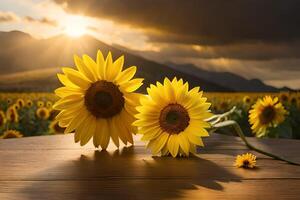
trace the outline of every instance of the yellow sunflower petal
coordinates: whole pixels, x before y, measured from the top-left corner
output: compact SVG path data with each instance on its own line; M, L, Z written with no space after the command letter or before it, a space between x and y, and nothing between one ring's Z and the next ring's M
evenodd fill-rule
M108 79L114 81L120 73L122 70L124 62L124 56L122 56L116 60L113 64L110 70L110 73Z
M142 86L143 83L142 83L144 79L140 78L136 78L138 79L133 79L129 81L128 82L121 85L120 87L123 91L128 92L133 92L137 90L140 86Z
M106 66L104 57L101 51L99 50L98 49L97 56L97 65L98 75L100 79L106 79Z
M62 74L57 74L57 76L60 82L64 85L71 88L78 88L78 86L74 84L68 79L66 75Z
M83 56L83 60L79 57L76 54L74 57L74 61L76 66L80 73L84 75L85 77L86 78L91 81L96 81L96 79L95 74L93 69L95 66L96 65L94 61L89 57L85 55Z
M110 129L110 133L112 140L117 147L119 147L119 130L117 125L116 127L116 123L118 123L118 122L114 120L117 118L112 118L112 119L108 121L108 122Z
M152 151L154 155L158 154L161 150L166 144L167 141L169 137L169 134L163 133L156 139L156 144L152 149Z
M170 152L173 157L176 157L178 153L179 147L178 135L174 134L172 135L170 135L168 142L168 148Z
M88 125L86 128L86 133L81 135L80 145L82 146L89 142L90 138L91 139L95 132L96 128L96 118L92 116L91 115L87 121L87 125Z
M127 82L132 79L136 72L137 68L136 66L131 66L133 67L130 67L126 69L122 72L119 75L116 79L116 82L120 85L121 85Z
M178 137L178 139L180 146L184 152L186 154L184 155L189 155L190 144L188 140L185 135L181 134L178 134L179 139Z
M71 82L77 86L82 87L80 88L87 89L90 85L90 81L85 78L82 74L77 71L70 68L63 68L63 71L67 77Z

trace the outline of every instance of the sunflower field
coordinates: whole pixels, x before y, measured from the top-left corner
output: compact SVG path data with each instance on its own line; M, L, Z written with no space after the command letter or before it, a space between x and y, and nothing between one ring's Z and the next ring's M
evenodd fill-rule
M52 106L56 99L55 95L48 93L0 93L0 137L5 138L22 137L31 136L46 135L58 133L63 133L63 129L60 129L57 123L55 123L55 116L57 115L57 111L53 110Z
M210 110L215 114L223 113L229 110L233 107L236 107L234 113L229 116L229 118L238 122L242 129L245 135L250 136L277 138L287 138L300 139L300 93L294 92L268 93L221 93L207 92L204 95L211 104ZM60 128L54 117L59 113L51 107L59 99L52 93L0 93L0 138L9 138L33 136L57 134L63 134L64 128ZM267 134L258 135L254 133L249 122L250 117L249 112L257 101L265 96L269 96L273 98L278 98L278 100L286 111L284 120L281 121L276 127L272 127ZM219 130L220 133L230 135L234 134L234 130L229 127Z

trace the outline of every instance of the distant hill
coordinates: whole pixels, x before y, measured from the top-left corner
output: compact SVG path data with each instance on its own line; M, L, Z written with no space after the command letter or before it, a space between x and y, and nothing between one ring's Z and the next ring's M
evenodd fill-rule
M73 54L81 55L85 53L95 58L98 48L105 54L110 50L115 58L125 54L125 66L128 67L134 65L138 67L137 77L141 77L145 78L143 90L151 83L158 81L162 81L164 77L172 78L176 76L190 82L189 83L192 87L200 85L203 90L210 91L231 91L233 90L204 79L199 78L191 74L151 61L145 59L120 50L104 43L90 36L83 36L76 39L61 35L47 39L38 40L25 33L18 31L13 31L9 32L0 32L0 68L1 72L0 79L0 90L5 91L51 91L59 85L55 74L60 71L60 67L65 66L74 66L73 61Z
M264 84L261 80L257 79L251 79L249 80L235 74L228 72L214 72L201 69L198 67L194 65L190 64L184 64L180 65L172 63L168 63L166 64L175 70L177 70L195 76L200 79L209 81L216 84L221 85L234 91L249 92L276 92L280 89ZM288 88L284 88L284 90L291 90Z
M63 35L56 36L48 39L36 39L25 33L18 31L13 31L9 32L0 32L0 90L5 91L51 91L60 85L57 80L56 75L62 66L73 66L73 54L81 55L85 53L95 58L98 48L106 55L108 51L112 51L114 58L125 55L125 68L134 65L138 67L137 77L144 77L145 81L142 91L152 83L158 81L162 81L165 76L171 78L175 77L186 79L192 87L199 86L206 91L216 91L220 92L229 91L262 92L275 92L280 89L265 84L261 81L257 79L249 80L235 74L227 72L213 72L204 70L191 64L186 64L180 65L172 63L162 64L148 60L140 56L135 55L133 52L124 48L110 46L90 36L83 36L79 38L73 38ZM290 88L284 88L286 91Z

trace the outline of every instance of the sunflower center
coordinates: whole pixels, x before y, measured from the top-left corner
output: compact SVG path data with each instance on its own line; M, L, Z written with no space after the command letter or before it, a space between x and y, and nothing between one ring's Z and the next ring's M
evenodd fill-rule
M288 96L284 94L281 96L281 100L284 102L288 101Z
M249 166L250 162L248 160L244 160L243 163L243 167L246 168Z
M111 82L105 81L99 81L94 83L90 86L90 88L86 91L85 98L85 104L88 110L97 118L109 118L121 112L121 111L124 106L125 101L123 95L117 86Z
M189 124L190 118L187 111L184 107L179 104L170 104L163 108L160 114L159 122L162 129L168 133L171 134L177 134L185 130L185 129Z
M275 109L274 110L273 106L267 106L269 107L265 107L262 112L260 119L263 124L267 124L271 122L274 118L276 114Z
M41 118L44 118L46 116L46 112L43 110L41 110L39 114Z

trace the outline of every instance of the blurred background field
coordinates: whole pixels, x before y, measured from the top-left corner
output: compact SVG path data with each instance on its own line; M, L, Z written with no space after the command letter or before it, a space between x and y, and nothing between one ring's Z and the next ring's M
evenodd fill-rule
M57 97L52 93L0 93L0 138L22 137L57 134L63 134L64 129L59 126L55 119L57 112L51 108ZM247 92L237 93L211 92L205 92L204 94L212 104L211 109L213 113L223 113L235 106L237 108L230 118L238 122L247 136L254 136L250 128L249 121L248 123L249 110L253 104L258 100L256 99L269 95L273 97L278 97L280 101L288 112L288 114L284 122L274 129L271 134L264 137L277 138L287 138L300 139L300 93L294 92L266 93L245 93ZM223 134L231 135L235 133L231 128L227 128L220 131ZM8 134L3 134L7 130L15 130L19 133L11 132Z

